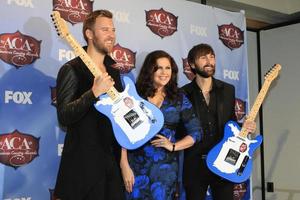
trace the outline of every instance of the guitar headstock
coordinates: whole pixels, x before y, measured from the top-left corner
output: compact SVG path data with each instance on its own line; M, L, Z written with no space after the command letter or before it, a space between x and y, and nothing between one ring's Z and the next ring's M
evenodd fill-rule
M65 38L69 33L68 27L64 19L62 19L59 12L57 11L53 11L51 15L52 20L56 29L57 33L60 37Z
M275 64L265 75L265 80L268 81L272 81L278 76L279 72L281 69L281 65L277 64Z

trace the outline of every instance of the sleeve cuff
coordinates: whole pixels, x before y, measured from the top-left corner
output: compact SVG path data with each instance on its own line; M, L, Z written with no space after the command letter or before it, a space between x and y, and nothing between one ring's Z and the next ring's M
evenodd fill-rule
M97 96L96 98L95 96L91 89L89 90L82 95L82 98L86 99L86 101L92 103L90 104L94 104L99 100Z

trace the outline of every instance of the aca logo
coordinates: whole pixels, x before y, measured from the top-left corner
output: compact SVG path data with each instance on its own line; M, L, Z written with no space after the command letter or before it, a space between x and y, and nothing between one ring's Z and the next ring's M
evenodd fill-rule
M183 72L189 80L193 80L195 77L195 75L192 70L187 60L187 58L182 58L183 68Z
M56 87L51 87L50 85L51 95L51 105L52 105L56 107L57 103L57 102L56 93L57 95L56 91Z
M1 59L5 62L13 65L17 68L21 67L25 65L33 63L36 59L40 57L40 47L41 41L39 41L32 37L27 35L24 35L18 31L14 33L8 33L0 34L0 59Z
M223 44L231 50L238 48L243 44L244 44L244 31L242 31L231 23L232 24L223 24L225 25L218 26L219 38L223 43Z
M237 118L237 122L238 121L242 120L246 113L245 111L246 109L246 102L241 100L241 99L236 98L235 101L235 114Z
M31 162L34 158L38 156L39 144L39 142L40 138L37 138L29 134L22 133L17 130L15 130L11 133L3 134L0 135L0 162L5 165L15 168L15 169L19 167L27 164Z
M91 0L53 0L53 10L59 12L61 17L65 20L69 22L73 25L77 23L83 22L87 15L92 12L93 8L93 1Z
M235 184L234 187L234 200L239 200L243 199L245 195L247 192L247 184L245 183L241 183L239 184Z
M159 10L153 10L145 11L146 13L146 26L155 34L161 37L162 38L172 35L176 30L177 32L177 25L178 17L177 17L171 13L166 11L162 8Z
M117 63L113 65L113 67L119 69L121 73L128 73L134 68L136 59L136 52L131 51L130 49L126 48L123 47L118 44L116 44L113 49L113 50L110 55L116 62Z

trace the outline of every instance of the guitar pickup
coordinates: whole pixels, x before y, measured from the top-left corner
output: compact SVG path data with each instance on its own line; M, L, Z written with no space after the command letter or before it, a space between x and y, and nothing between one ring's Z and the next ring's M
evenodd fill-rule
M130 126L134 129L140 125L140 124L144 121L140 120L140 118L137 112L132 109L133 110L131 110L123 116L124 118Z
M234 150L235 149L229 149L229 150L224 160L225 161L230 164L232 165L236 165L237 162L239 158L240 154L239 152Z
M244 142L247 141L245 139L239 136L236 137Z
M237 170L237 175L240 176L242 175L245 168L249 159L249 156L245 156L238 171Z

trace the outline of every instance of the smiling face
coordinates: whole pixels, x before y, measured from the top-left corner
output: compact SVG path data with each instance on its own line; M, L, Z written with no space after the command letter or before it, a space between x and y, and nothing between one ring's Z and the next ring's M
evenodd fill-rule
M161 58L157 59L157 70L154 72L153 79L154 84L155 88L159 89L165 87L163 86L167 85L171 78L172 73L172 69L170 61L168 58L162 57L164 58Z
M98 18L97 16L95 23L93 27L93 30L87 30L87 34L89 39L89 41L99 53L103 54L107 54L111 52L112 52L115 42L116 37L115 32L115 28L113 22L114 21L110 18L99 16Z
M205 78L212 77L214 75L215 71L215 56L213 54L209 53L205 55L203 55L199 57L195 60L195 64L192 66L195 70L196 73L201 76Z

